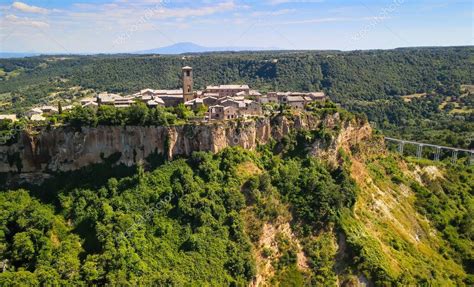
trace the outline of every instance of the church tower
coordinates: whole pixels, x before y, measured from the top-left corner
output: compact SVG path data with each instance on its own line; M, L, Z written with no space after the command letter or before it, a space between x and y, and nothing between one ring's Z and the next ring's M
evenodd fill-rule
M184 102L194 99L193 84L193 74L192 67L187 66L182 68L182 80L183 98Z

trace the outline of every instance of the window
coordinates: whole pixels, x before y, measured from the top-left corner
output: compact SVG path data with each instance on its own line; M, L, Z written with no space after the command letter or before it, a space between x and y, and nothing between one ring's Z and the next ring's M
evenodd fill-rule
M186 76L189 77L190 77L190 72L188 69L186 72Z
M190 93L191 92L191 88L188 84L187 88L187 92Z

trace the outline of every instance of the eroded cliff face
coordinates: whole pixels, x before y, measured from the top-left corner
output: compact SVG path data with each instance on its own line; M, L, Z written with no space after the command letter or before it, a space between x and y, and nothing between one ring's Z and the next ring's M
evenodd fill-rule
M127 166L132 166L141 161L146 162L151 155L161 155L169 159L179 155L189 155L195 151L209 151L215 153L229 146L240 146L246 149L254 149L260 144L265 144L271 139L279 140L293 130L313 130L323 125L328 128L332 128L339 123L341 127L338 136L333 138L332 143L323 149L316 140L313 150L313 155L334 158L338 147L351 144L367 137L371 134L370 126L351 122L342 122L336 112L321 119L310 114L304 114L290 118L282 116L254 120L217 122L178 126L165 127L159 126L101 126L93 128L85 127L79 130L68 127L41 130L36 136L26 132L21 134L17 142L9 146L0 146L0 173L15 173L34 175L77 170L92 164L102 163L109 158L115 158L115 164L123 164Z

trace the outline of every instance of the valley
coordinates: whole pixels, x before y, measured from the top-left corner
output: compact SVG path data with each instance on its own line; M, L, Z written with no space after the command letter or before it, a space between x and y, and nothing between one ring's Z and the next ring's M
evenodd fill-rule
M188 54L179 56L149 55L43 56L20 59L0 59L0 94L2 115L0 134L0 286L404 286L472 286L474 282L474 169L468 153L453 159L449 152L439 153L439 160L432 160L431 150L408 145L400 152L398 142L390 143L390 137L472 151L474 127L472 104L472 47L448 47L444 48L412 48L381 51L296 51Z

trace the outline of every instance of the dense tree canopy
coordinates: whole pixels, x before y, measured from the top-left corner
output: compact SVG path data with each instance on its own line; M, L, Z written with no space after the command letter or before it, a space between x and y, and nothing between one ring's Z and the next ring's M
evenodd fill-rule
M181 56L137 56L129 55L107 56L76 56L54 57L45 56L21 59L0 59L0 66L4 71L21 70L18 76L0 82L0 93L11 93L10 97L18 108L28 104L40 102L57 87L70 87L77 86L98 91L129 93L145 88L180 88L181 67L185 65L193 66L196 90L211 84L246 83L257 89L267 90L326 91L334 101L343 103L348 100L359 99L371 100L434 90L439 87L449 93L453 92L452 86L463 84L472 84L474 80L472 74L473 64L470 58L473 52L473 47L460 47L458 48L416 48L381 51L327 52L273 52L197 54L187 56L184 61Z

